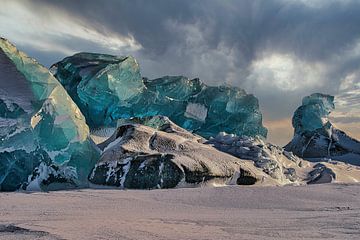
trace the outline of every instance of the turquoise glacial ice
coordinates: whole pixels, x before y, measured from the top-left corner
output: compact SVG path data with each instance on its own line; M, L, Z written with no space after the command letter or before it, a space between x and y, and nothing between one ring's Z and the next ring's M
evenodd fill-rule
M22 185L27 186L26 182L30 181L28 187L44 189L50 189L54 186L61 188L61 183L67 183L66 174L71 175L71 185L77 186L86 184L86 180L89 172L96 162L99 156L98 150L89 136L89 129L81 112L62 86L46 68L37 63L34 59L30 58L5 39L0 38L0 191L10 191L18 189Z
M144 85L143 85L138 65L135 59L131 57L116 57L108 55L84 53L80 53L70 57L66 58L61 62L57 64L57 71L54 65L51 69L79 107L84 115L89 125L96 127L106 125L111 125L116 117L117 110L130 107L128 103L132 101L134 97L143 91Z
M320 161L326 159L341 161L355 165L360 165L360 142L346 134L345 132L338 129L330 122L329 115L335 108L333 96L319 93L315 93L303 98L302 104L295 112L293 116L292 122L294 129L294 138L285 146L285 150L293 152L297 156L313 161Z
M228 86L208 86L196 78L192 79L181 76L167 76L151 80L141 77L139 65L132 56L122 57L91 53L79 53L64 59L51 67L51 71L64 87L83 113L91 129L115 126L118 119L123 119L135 117L146 117L158 115L167 116L179 126L205 137L216 136L220 131L239 135L258 136L266 137L267 131L262 124L262 117L257 98L239 88Z
M296 133L311 133L314 131L323 131L328 132L332 126L328 118L329 114L335 109L334 100L334 96L319 93L315 93L308 96L304 97L302 101L302 105L295 111L292 121L293 126Z

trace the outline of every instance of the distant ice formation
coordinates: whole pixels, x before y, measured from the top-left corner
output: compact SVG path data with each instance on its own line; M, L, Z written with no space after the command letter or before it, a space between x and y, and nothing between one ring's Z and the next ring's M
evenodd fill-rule
M291 142L286 145L285 149L292 152L298 156L313 161L318 161L326 159L329 159L341 161L355 165L360 165L360 142L357 140L352 138L342 131L334 127L329 120L328 116L335 108L334 101L334 97L329 95L318 93L316 93L303 98L302 105L295 111L292 122L294 129L294 136Z

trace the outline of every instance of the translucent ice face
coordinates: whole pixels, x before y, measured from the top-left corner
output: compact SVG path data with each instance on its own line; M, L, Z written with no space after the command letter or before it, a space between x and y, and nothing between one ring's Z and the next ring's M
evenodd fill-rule
M191 79L181 76L167 76L153 80L141 79L140 69L135 59L131 57L121 57L89 53L81 53L66 58L62 61L53 65L52 69L55 75L65 88L84 114L88 125L93 129L110 126L115 126L118 119L159 115L167 116L178 125L205 137L215 136L220 132L224 132L252 136L258 135L266 138L267 130L262 125L262 117L259 107L258 101L253 95L247 94L244 90L229 86L223 86L215 87L207 86L198 79Z
M319 93L315 93L311 95L304 97L302 102L302 106L299 107L294 114L293 119L293 124L296 133L300 133L308 131L311 132L320 129L328 130L331 125L328 119L328 115L335 109L334 102L334 97L329 95Z
M62 86L49 72L46 68L16 49L16 47L4 39L0 39L0 144L0 190L13 190L25 181L32 172L40 163L53 164L60 166L68 165L75 168L80 185L86 180L87 175L98 158L98 152L89 137L89 129L81 112Z

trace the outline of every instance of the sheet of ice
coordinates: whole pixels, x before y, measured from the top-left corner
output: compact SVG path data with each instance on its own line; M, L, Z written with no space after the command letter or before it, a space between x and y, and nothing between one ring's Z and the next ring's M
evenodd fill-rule
M31 239L123 239L150 240L167 239L171 240L186 239L195 239L199 240L218 239L238 240L259 239L283 240L294 239L311 239L358 240L360 232L359 224L360 208L360 185L325 184L297 187L290 186L284 187L246 187L235 186L212 188L178 189L145 191L129 190L125 191L117 190L105 190L59 191L47 193L35 193L31 194L17 193L0 193L1 202L0 207L0 230L0 238L6 240ZM21 228L28 231L20 230L13 227Z

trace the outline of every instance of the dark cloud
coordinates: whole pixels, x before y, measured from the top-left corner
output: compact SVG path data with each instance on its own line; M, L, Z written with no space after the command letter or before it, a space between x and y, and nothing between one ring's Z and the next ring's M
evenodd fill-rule
M194 12L192 9L193 4L189 1L186 3L182 1L160 0L155 2L151 1L122 1L112 0L101 2L95 0L85 1L73 1L69 0L59 1L45 1L39 0L30 2L35 9L37 5L47 6L68 12L71 15L83 19L88 25L93 27L105 34L110 31L119 33L123 35L132 34L138 42L142 44L145 52L157 56L162 54L170 44L177 40L177 34L167 30L165 24L168 19L173 19L182 23L194 23L195 19Z
M82 19L89 25L104 33L109 32L115 32L125 35L131 34L143 47L141 56L157 61L163 61L170 64L191 63L204 52L189 52L192 48L189 34L195 34L190 31L185 31L180 27L195 25L202 38L201 47L203 51L215 49L222 45L231 50L235 56L233 60L236 67L245 69L259 55L265 51L292 54L306 61L321 61L326 63L329 59L350 49L360 36L360 1L312 1L320 3L310 6L303 1L284 1L276 0L272 1L252 0L207 1L195 0L188 1L178 0L138 1L104 1L100 5L98 1L73 1L69 0L55 1L39 1L30 1L35 10L37 5L46 6L67 12L71 15ZM238 82L244 81L245 76L239 76ZM203 75L199 72L191 72L191 75ZM210 79L211 82L220 81L224 79ZM343 74L341 69L337 69L337 73ZM347 68L351 62L342 67ZM150 75L161 74L150 72ZM163 60L162 57L173 58Z
M231 47L236 48L247 61L251 61L256 53L267 48L282 52L290 52L308 60L323 60L341 52L352 45L360 37L360 30L358 26L360 22L360 1L328 1L324 0L320 7L311 7L301 1L279 1L247 0L239 1L235 0L223 1L209 0L205 2L200 0L185 1L181 0L160 0L154 1L140 0L126 1L110 0L100 3L95 0L85 2L68 0L58 1L39 1L31 1L35 9L39 5L51 6L68 12L72 15L83 18L86 22L104 33L109 30L125 34L133 34L136 40L144 46L144 51L156 54L156 56L163 54L170 45L179 44L179 48L184 47L183 36L167 27L166 22L171 21L182 24L197 24L205 38L209 48L215 48L222 42Z

